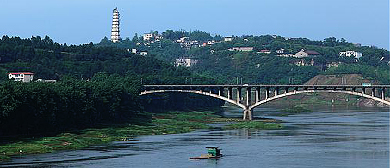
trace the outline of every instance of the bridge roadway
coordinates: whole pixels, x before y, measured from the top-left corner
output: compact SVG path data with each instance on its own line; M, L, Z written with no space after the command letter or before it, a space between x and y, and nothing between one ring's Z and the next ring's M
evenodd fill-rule
M265 103L284 97L297 94L322 92L329 93L341 93L359 96L371 99L390 106L390 101L385 98L386 90L390 89L390 85L372 85L368 86L358 85L251 85L245 84L243 85L144 85L143 89L140 95L152 94L155 93L178 92L199 94L209 96L223 100L238 106L244 110L243 115L243 120L252 120L253 118L252 114L254 108Z

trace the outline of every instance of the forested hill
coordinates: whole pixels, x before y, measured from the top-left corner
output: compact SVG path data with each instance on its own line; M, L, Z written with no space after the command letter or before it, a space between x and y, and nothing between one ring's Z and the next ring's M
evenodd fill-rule
M152 57L145 57L138 55L131 54L125 49L112 46L98 46L91 43L80 45L74 45L60 44L55 42L47 36L42 39L39 36L28 39L22 39L18 37L11 37L3 36L0 40L0 81L8 80L7 72L34 72L34 79L51 79L60 80L64 78L82 79L85 80L91 79L97 73L116 74L122 76L126 76L141 82L151 84L158 84L181 83L187 79L192 79L192 83L215 83L213 79L195 75L187 69L182 67L175 67L170 64Z

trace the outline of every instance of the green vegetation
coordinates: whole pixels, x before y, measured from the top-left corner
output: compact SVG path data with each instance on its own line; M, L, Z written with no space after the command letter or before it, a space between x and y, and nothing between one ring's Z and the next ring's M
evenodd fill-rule
M29 83L23 83L10 81L0 84L0 136L9 136L18 135L18 137L60 132L83 128L94 127L114 123L118 124L123 123L131 123L137 121L141 121L148 122L150 117L143 113L138 96L140 88L139 84L135 83L129 78L122 78L115 76L109 76L102 74L96 76L90 81L70 80L54 83L43 83L39 82Z
M308 109L301 105L296 105L290 108L287 108L280 111L283 112L291 114L294 114L306 112L312 112L312 110Z
M279 123L268 123L261 121L243 121L241 122L240 122L228 125L224 128L231 129L243 129L241 128L256 129L271 130L282 129L283 127L283 125Z
M233 119L221 118L221 117L210 112L172 112L168 113L164 113L154 114L153 117L152 122L141 125L137 125L133 124L129 125L119 125L115 127L102 128L98 129L87 129L75 132L76 133L63 133L54 137L30 138L13 143L6 144L0 146L0 160L7 160L11 156L23 154L49 153L57 150L74 149L78 149L93 145L106 143L114 141L125 141L132 140L135 136L144 135L157 135L183 133L193 131L196 129L207 129L211 127L206 124L215 122L238 121ZM254 121L252 122L242 122L226 127L230 129L246 128L263 129L281 129L283 125L279 124L264 123L262 122Z
M297 114L312 112L312 110L310 110L307 106L307 104L301 104L299 105L293 105L292 107L286 108L281 110L280 113L276 114L278 116L287 116ZM305 102L310 102L310 100L306 100ZM295 102L298 103L300 102ZM324 102L319 102L322 103ZM324 104L319 104L322 105Z

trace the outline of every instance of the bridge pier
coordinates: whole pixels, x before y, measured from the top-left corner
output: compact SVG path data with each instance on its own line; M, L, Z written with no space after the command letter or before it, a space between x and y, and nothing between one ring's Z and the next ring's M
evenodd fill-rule
M385 100L385 88L382 88L381 91L381 96L382 100Z
M277 87L275 87L274 92L274 96L277 96L279 91L279 88Z
M241 87L237 87L237 100L236 98L237 103L240 103L242 90L241 91L242 88Z
M244 108L244 113L243 120L249 120L249 121L253 120L253 113L252 115L253 111L254 110L247 108L245 110Z
M228 99L233 99L233 94L232 87L228 87Z
M246 90L246 106L250 106L251 104L251 97L252 99L251 95L252 97L251 92L251 87L247 87Z
M266 87L265 99L268 99L269 98L270 88L268 87Z
M261 98L261 92L260 87L256 87L256 91L255 102L259 102Z

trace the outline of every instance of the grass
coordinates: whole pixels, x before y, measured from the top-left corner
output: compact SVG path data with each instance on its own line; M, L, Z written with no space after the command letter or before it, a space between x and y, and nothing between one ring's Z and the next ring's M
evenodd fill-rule
M233 124L228 125L224 128L229 129L241 129L243 128L254 129L273 130L282 129L283 127L283 125L279 123L268 123L261 121L244 121Z
M297 114L309 112L311 112L313 111L309 109L304 105L295 105L295 106L288 108L282 109L280 114L277 115L280 116L287 116Z
M65 133L52 137L32 138L17 142L6 144L0 146L0 161L4 161L9 160L11 156L30 154L49 153L59 150L64 150L81 149L93 145L102 144L114 141L125 141L130 140L139 135L154 135L173 134L190 132L199 129L210 129L209 123L222 122L235 122L235 124L228 125L226 128L231 129L245 128L266 129L282 129L282 124L267 123L256 121L244 122L239 119L223 118L210 112L169 112L171 113L154 114L152 122L147 125L127 125L104 128L96 129L88 129L82 130L77 133Z

